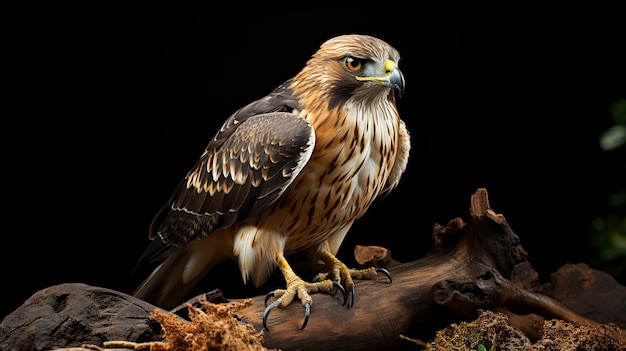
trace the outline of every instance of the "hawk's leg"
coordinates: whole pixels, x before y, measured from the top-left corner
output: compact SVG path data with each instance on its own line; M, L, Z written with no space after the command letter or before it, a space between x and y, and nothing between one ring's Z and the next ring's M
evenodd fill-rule
M330 280L334 282L343 282L347 292L351 294L351 306L354 305L355 288L353 279L375 279L380 272L386 275L391 283L392 281L391 274L386 269L378 267L371 267L364 269L353 269L349 268L334 255L330 251L325 251L321 258L324 263L329 269L327 272L318 274L317 277L319 281Z
M284 257L280 256L277 262L278 266L286 281L286 289L277 289L267 294L265 299L266 305L269 298L274 297L278 299L266 307L263 316L263 323L266 330L269 330L266 323L269 314L275 307L285 307L291 303L297 295L305 309L305 314L304 321L301 327L302 330L307 324L311 306L313 301L310 294L318 292L330 293L335 287L343 293L345 304L346 295L345 291L341 285L336 282L326 279L314 282L306 282L299 277L293 270Z

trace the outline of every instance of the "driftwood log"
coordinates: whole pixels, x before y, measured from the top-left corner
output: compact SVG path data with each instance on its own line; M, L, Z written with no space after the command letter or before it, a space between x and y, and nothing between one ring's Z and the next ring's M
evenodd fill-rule
M383 275L374 280L359 280L356 284L356 299L353 307L342 306L343 298L339 292L336 296L316 294L307 327L300 331L303 320L304 308L296 302L283 309L277 308L270 314L267 322L269 330L263 333L265 347L289 350L326 349L356 350L371 349L390 349L406 347L406 338L416 341L432 339L436 331L452 323L476 318L481 310L491 310L506 313L511 324L526 333L531 339L540 337L543 320L558 319L580 326L598 327L600 323L577 314L548 296L533 292L530 285L536 281L537 274L527 260L527 255L517 235L512 231L503 215L495 213L490 207L486 189L478 189L471 197L470 215L467 223L459 218L452 219L446 226L435 225L433 234L434 248L425 258L406 263L397 263L383 251L372 259L360 258L364 261L387 267L393 278L392 283ZM251 325L258 331L263 330L262 318L265 307L265 296L257 296L249 306L237 312L237 318Z

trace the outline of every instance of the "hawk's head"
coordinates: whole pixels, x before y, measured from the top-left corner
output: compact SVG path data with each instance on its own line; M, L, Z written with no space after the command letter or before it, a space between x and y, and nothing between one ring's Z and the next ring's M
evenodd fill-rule
M371 36L354 34L337 36L323 43L320 48L311 58L303 69L294 79L293 87L295 94L305 106L317 105L315 100L320 100L318 96L311 96L309 92L316 92L325 96L324 101L328 101L331 109L356 96L375 99L381 97L394 99L393 91L397 90L401 98L405 87L405 79L398 67L400 56L397 50L382 40Z

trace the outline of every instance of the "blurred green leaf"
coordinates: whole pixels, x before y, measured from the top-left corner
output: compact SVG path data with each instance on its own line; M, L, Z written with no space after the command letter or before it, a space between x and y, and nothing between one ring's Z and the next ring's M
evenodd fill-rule
M600 140L600 145L603 150L608 151L613 150L618 148L626 143L626 126L620 125L615 125L610 128L601 135Z
M607 202L611 209L609 213L594 218L591 224L591 240L596 249L595 257L591 257L590 262L599 269L604 271L618 278L626 276L626 188L618 188L608 197ZM621 148L626 149L626 99L619 99L611 105L609 110L616 124L610 127L600 136L599 143L601 148L606 151L612 151Z
M614 120L617 125L626 125L626 99L618 99L617 101L613 103L610 107L610 112L613 117Z

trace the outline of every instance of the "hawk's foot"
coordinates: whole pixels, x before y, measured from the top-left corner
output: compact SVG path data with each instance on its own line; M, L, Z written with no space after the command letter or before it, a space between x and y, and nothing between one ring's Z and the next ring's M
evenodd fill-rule
M380 267L371 267L363 269L359 269L349 268L342 262L329 252L326 252L322 259L326 265L326 266L330 268L327 272L318 274L314 280L319 281L330 280L334 282L343 282L345 289L351 296L351 303L348 307L353 306L354 302L355 290L354 279L366 279L370 280L375 279L378 275L378 273L384 273L392 284L392 278L389 271Z
M329 293L334 289L341 291L344 298L344 304L346 303L347 295L345 289L337 282L326 279L314 282L306 282L296 275L291 268L283 256L278 261L279 267L284 276L287 283L286 289L277 289L267 294L265 298L265 302L266 308L263 314L263 325L265 329L269 331L267 324L267 319L270 312L277 307L287 307L297 295L305 309L305 314L303 323L300 329L303 329L307 324L310 313L311 306L313 301L310 294L320 292L325 293ZM267 304L268 300L273 297L278 298L268 306Z

